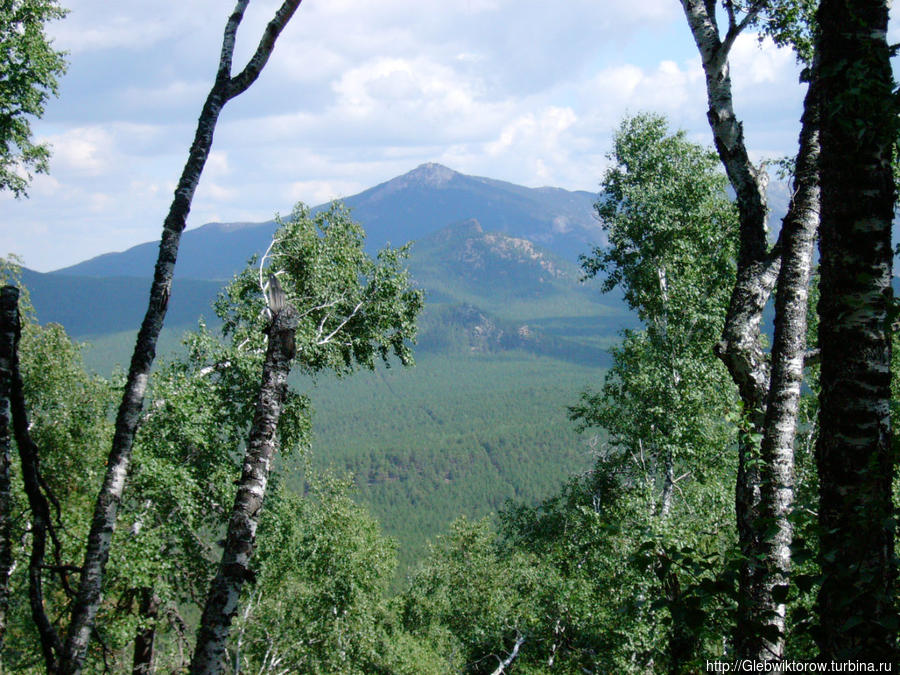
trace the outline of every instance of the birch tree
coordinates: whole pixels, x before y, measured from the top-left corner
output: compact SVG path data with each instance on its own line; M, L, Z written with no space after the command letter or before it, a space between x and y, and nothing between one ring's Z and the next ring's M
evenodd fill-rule
M59 655L60 672L70 675L81 672L101 598L104 572L109 555L110 543L129 468L135 431L140 417L157 341L167 309L179 243L201 173L209 154L218 117L225 104L245 91L255 82L271 54L278 37L299 6L302 0L285 0L267 26L254 53L243 70L232 76L233 55L237 31L250 0L238 0L226 24L219 63L215 81L203 107L190 151L165 222L147 311L137 338L120 407L116 418L115 433L102 486L98 495L76 597L64 645Z
M278 430L288 375L294 362L308 374L326 370L347 373L360 366L373 369L378 358L386 362L394 356L405 366L412 363L411 342L416 336L416 318L423 305L423 292L410 288L410 278L403 265L408 250L385 248L373 259L364 252L364 232L342 204L334 203L331 208L312 217L306 207L299 204L287 221L278 221L280 225L258 268L250 267L233 283L218 305L225 320L225 331L241 343L266 345L254 418L218 570L207 596L191 666L192 674L220 673L224 670L226 644L244 584L254 576L250 561L256 544L256 534L278 440ZM230 299L232 303L230 314L224 311Z
M891 160L897 134L897 111L887 35L888 3L883 0L822 0L818 14L822 125L822 202L820 336L822 363L817 461L820 484L820 562L823 579L818 601L821 653L827 659L863 658L896 663L898 618L895 602L894 515L891 490L895 461L891 446L890 394L892 273L891 231L895 199Z
M722 0L727 29L720 31L715 0L680 0L700 55L706 79L709 121L717 151L736 194L740 223L737 275L717 353L728 368L741 396L744 417L738 450L739 462L735 503L740 547L745 560L741 572L735 644L737 656L759 660L779 660L784 650L786 584L790 575L791 512L793 501L793 452L806 343L806 310L812 250L818 222L818 119L815 92L817 67L814 59L806 72L811 84L805 99L792 197L777 243L767 244L766 170L751 163L742 128L734 109L728 56L740 33L759 23L779 40L797 45L799 56L810 58L804 42L808 39L809 2L757 0L743 3ZM762 313L777 282L776 327L771 353L766 355L761 338Z
M113 543L105 594L108 599L98 620L107 636L115 633L120 643L134 638L133 673L183 668L188 664L167 645L187 642L185 606L202 607L217 557L214 541L222 534L240 474L239 454L252 422L262 356L253 346L225 341L202 325L183 340L187 352L155 371L146 409L136 436L133 467ZM285 397L280 428L286 455L305 447L309 426L309 412L306 398L290 390Z
M71 576L78 570L72 563L82 553L91 501L89 495L98 483L100 456L96 449L111 437L110 416L114 392L109 383L84 372L79 346L71 342L59 325L38 326L25 289L6 285L2 294L7 310L2 317L5 358L14 446L20 459L11 466L12 480L9 511L13 548L8 580L10 593L4 666L17 671L36 661L52 671L59 648L57 629L71 594ZM0 274L20 285L15 262L0 261Z
M0 369L0 654L2 650L8 621L9 595L9 581L13 567L13 532L11 467L12 463L12 427L11 400L13 379L12 362L16 341L15 326L18 321L18 293L4 289L0 297ZM2 659L0 659L0 669L2 669Z
M723 418L729 398L722 395L724 371L709 356L711 337L722 329L722 311L727 302L727 287L733 278L737 228L736 211L725 193L726 179L717 169L716 155L686 140L683 132L670 133L665 118L647 113L624 120L615 136L614 149L609 158L615 162L604 178L597 212L610 244L581 259L588 276L605 275L603 291L621 287L629 307L637 313L644 329L626 332L622 345L612 351L614 362L601 392L583 394L582 404L573 408L570 415L584 426L604 428L610 435L610 443L624 452L645 456L651 479L659 486L658 514L664 517L670 512L679 473L727 440L709 430L716 425L714 409Z
M569 414L582 426L605 429L609 448L599 457L595 472L620 474L621 490L650 495L643 512L647 530L632 533L637 549L654 552L638 567L665 580L656 591L671 617L665 656L673 673L685 668L702 643L698 636L712 623L698 605L684 602L692 595L688 578L678 581L682 570L670 562L680 546L697 535L690 530L716 529L699 525L709 514L691 513L691 500L702 500L697 484L725 474L722 456L734 441L733 429L723 420L733 416L736 401L726 371L711 352L721 328L734 273L737 242L737 210L726 194L727 179L722 173L715 153L687 141L684 132L670 132L663 116L645 114L624 120L615 137L612 168L606 173L597 210L610 243L581 260L589 275L603 274L605 292L621 286L628 306L638 314L643 329L625 331L622 343L611 350L613 362L600 392L587 392Z

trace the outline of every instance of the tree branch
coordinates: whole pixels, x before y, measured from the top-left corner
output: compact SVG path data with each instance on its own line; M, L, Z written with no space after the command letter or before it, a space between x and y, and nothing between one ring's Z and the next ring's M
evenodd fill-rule
M232 63L237 31L250 0L238 0L232 13L227 21L223 36L223 40L216 80L217 84L224 84L230 79L231 73Z
M725 5L729 21L729 28L723 41L720 48L722 53L721 57L724 61L728 56L733 45L737 38L757 17L765 4L764 0L758 2L747 9L747 13L737 22L732 2L726 0Z
M505 669L509 667L518 656L521 645L525 642L525 637L520 634L517 639L512 650L506 659L502 660L498 668L490 675L502 675L505 671Z
M365 302L361 300L354 308L329 335L324 338L318 339L316 345L322 345L326 344L331 340L346 326L348 322L354 318ZM324 319L323 322L320 326L320 334L324 323Z
M270 56L278 37L300 5L302 0L285 0L273 18L268 24L254 54L241 73L230 79L227 91L227 98L232 99L247 90L258 77Z

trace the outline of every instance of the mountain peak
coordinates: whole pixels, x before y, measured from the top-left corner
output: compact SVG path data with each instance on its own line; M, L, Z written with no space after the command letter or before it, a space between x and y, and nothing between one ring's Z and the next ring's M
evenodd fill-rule
M444 185L450 181L458 173L447 167L437 163L429 162L421 165L412 170L403 177L416 182L437 187Z
M369 199L376 202L408 188L444 189L457 177L462 175L445 166L432 162L421 165L409 172L379 185L362 194L368 194Z

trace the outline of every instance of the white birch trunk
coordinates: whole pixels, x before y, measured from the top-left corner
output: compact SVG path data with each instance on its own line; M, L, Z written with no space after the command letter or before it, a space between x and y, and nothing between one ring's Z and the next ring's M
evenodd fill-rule
M249 563L255 546L255 538L272 463L277 447L277 426L282 410L288 375L294 355L294 336L298 323L298 314L292 306L287 305L273 318L263 369L262 380L238 489L229 521L225 544L218 571L207 596L190 670L193 675L211 675L223 672L226 665L226 645L232 621L236 613L244 582L254 576Z
M238 0L226 25L217 76L201 113L193 142L164 225L148 308L138 336L116 422L113 444L107 463L107 471L96 503L77 594L66 640L61 672L71 675L81 672L101 598L103 578L113 532L129 469L134 436L141 413L152 364L155 358L157 340L165 317L181 235L185 227L193 196L212 145L215 127L222 108L228 101L243 92L255 81L268 59L278 36L300 4L301 0L285 0L266 29L252 58L242 72L232 78L231 73L236 33L249 0Z

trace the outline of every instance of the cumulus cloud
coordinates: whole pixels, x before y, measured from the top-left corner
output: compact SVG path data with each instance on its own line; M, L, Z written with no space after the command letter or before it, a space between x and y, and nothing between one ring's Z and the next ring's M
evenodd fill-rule
M345 197L353 194L369 186L362 186L351 181L341 180L323 181L313 180L297 181L290 184L286 192L286 196L292 203L303 202L309 205L314 205Z
M649 109L662 112L697 139L709 142L702 71L680 8L670 0L623 2L516 0L381 0L304 1L256 85L222 111L212 154L195 198L189 227L211 220L263 220L301 200L312 203L348 195L433 160L464 172L525 184L595 189L602 176L613 130L625 113ZM55 147L50 177L37 177L28 203L4 200L5 222L0 225L0 248L23 251L30 263L43 270L155 238L191 141L199 109L214 76L224 24L234 0L136 0L122 4L99 0L67 0L72 14L52 27L58 47L71 51L71 68L62 82L62 96L34 128ZM732 61L737 103L754 150L789 152L795 138L800 96L792 54L747 36L737 42ZM242 67L280 0L253 1L238 35L235 67ZM52 238L30 234L42 230L55 233Z
M106 130L100 127L77 127L60 134L47 137L43 139L51 145L53 152L53 162L55 167L64 171L85 175L96 176L111 168L114 163L114 143L112 135Z
M513 152L521 159L531 155L536 166L540 167L541 178L548 178L546 161L550 159L559 160L564 153L560 138L578 119L572 108L560 108L551 106L537 114L528 113L517 118L504 127L498 139L487 144L485 149L488 154L495 157L503 153Z

